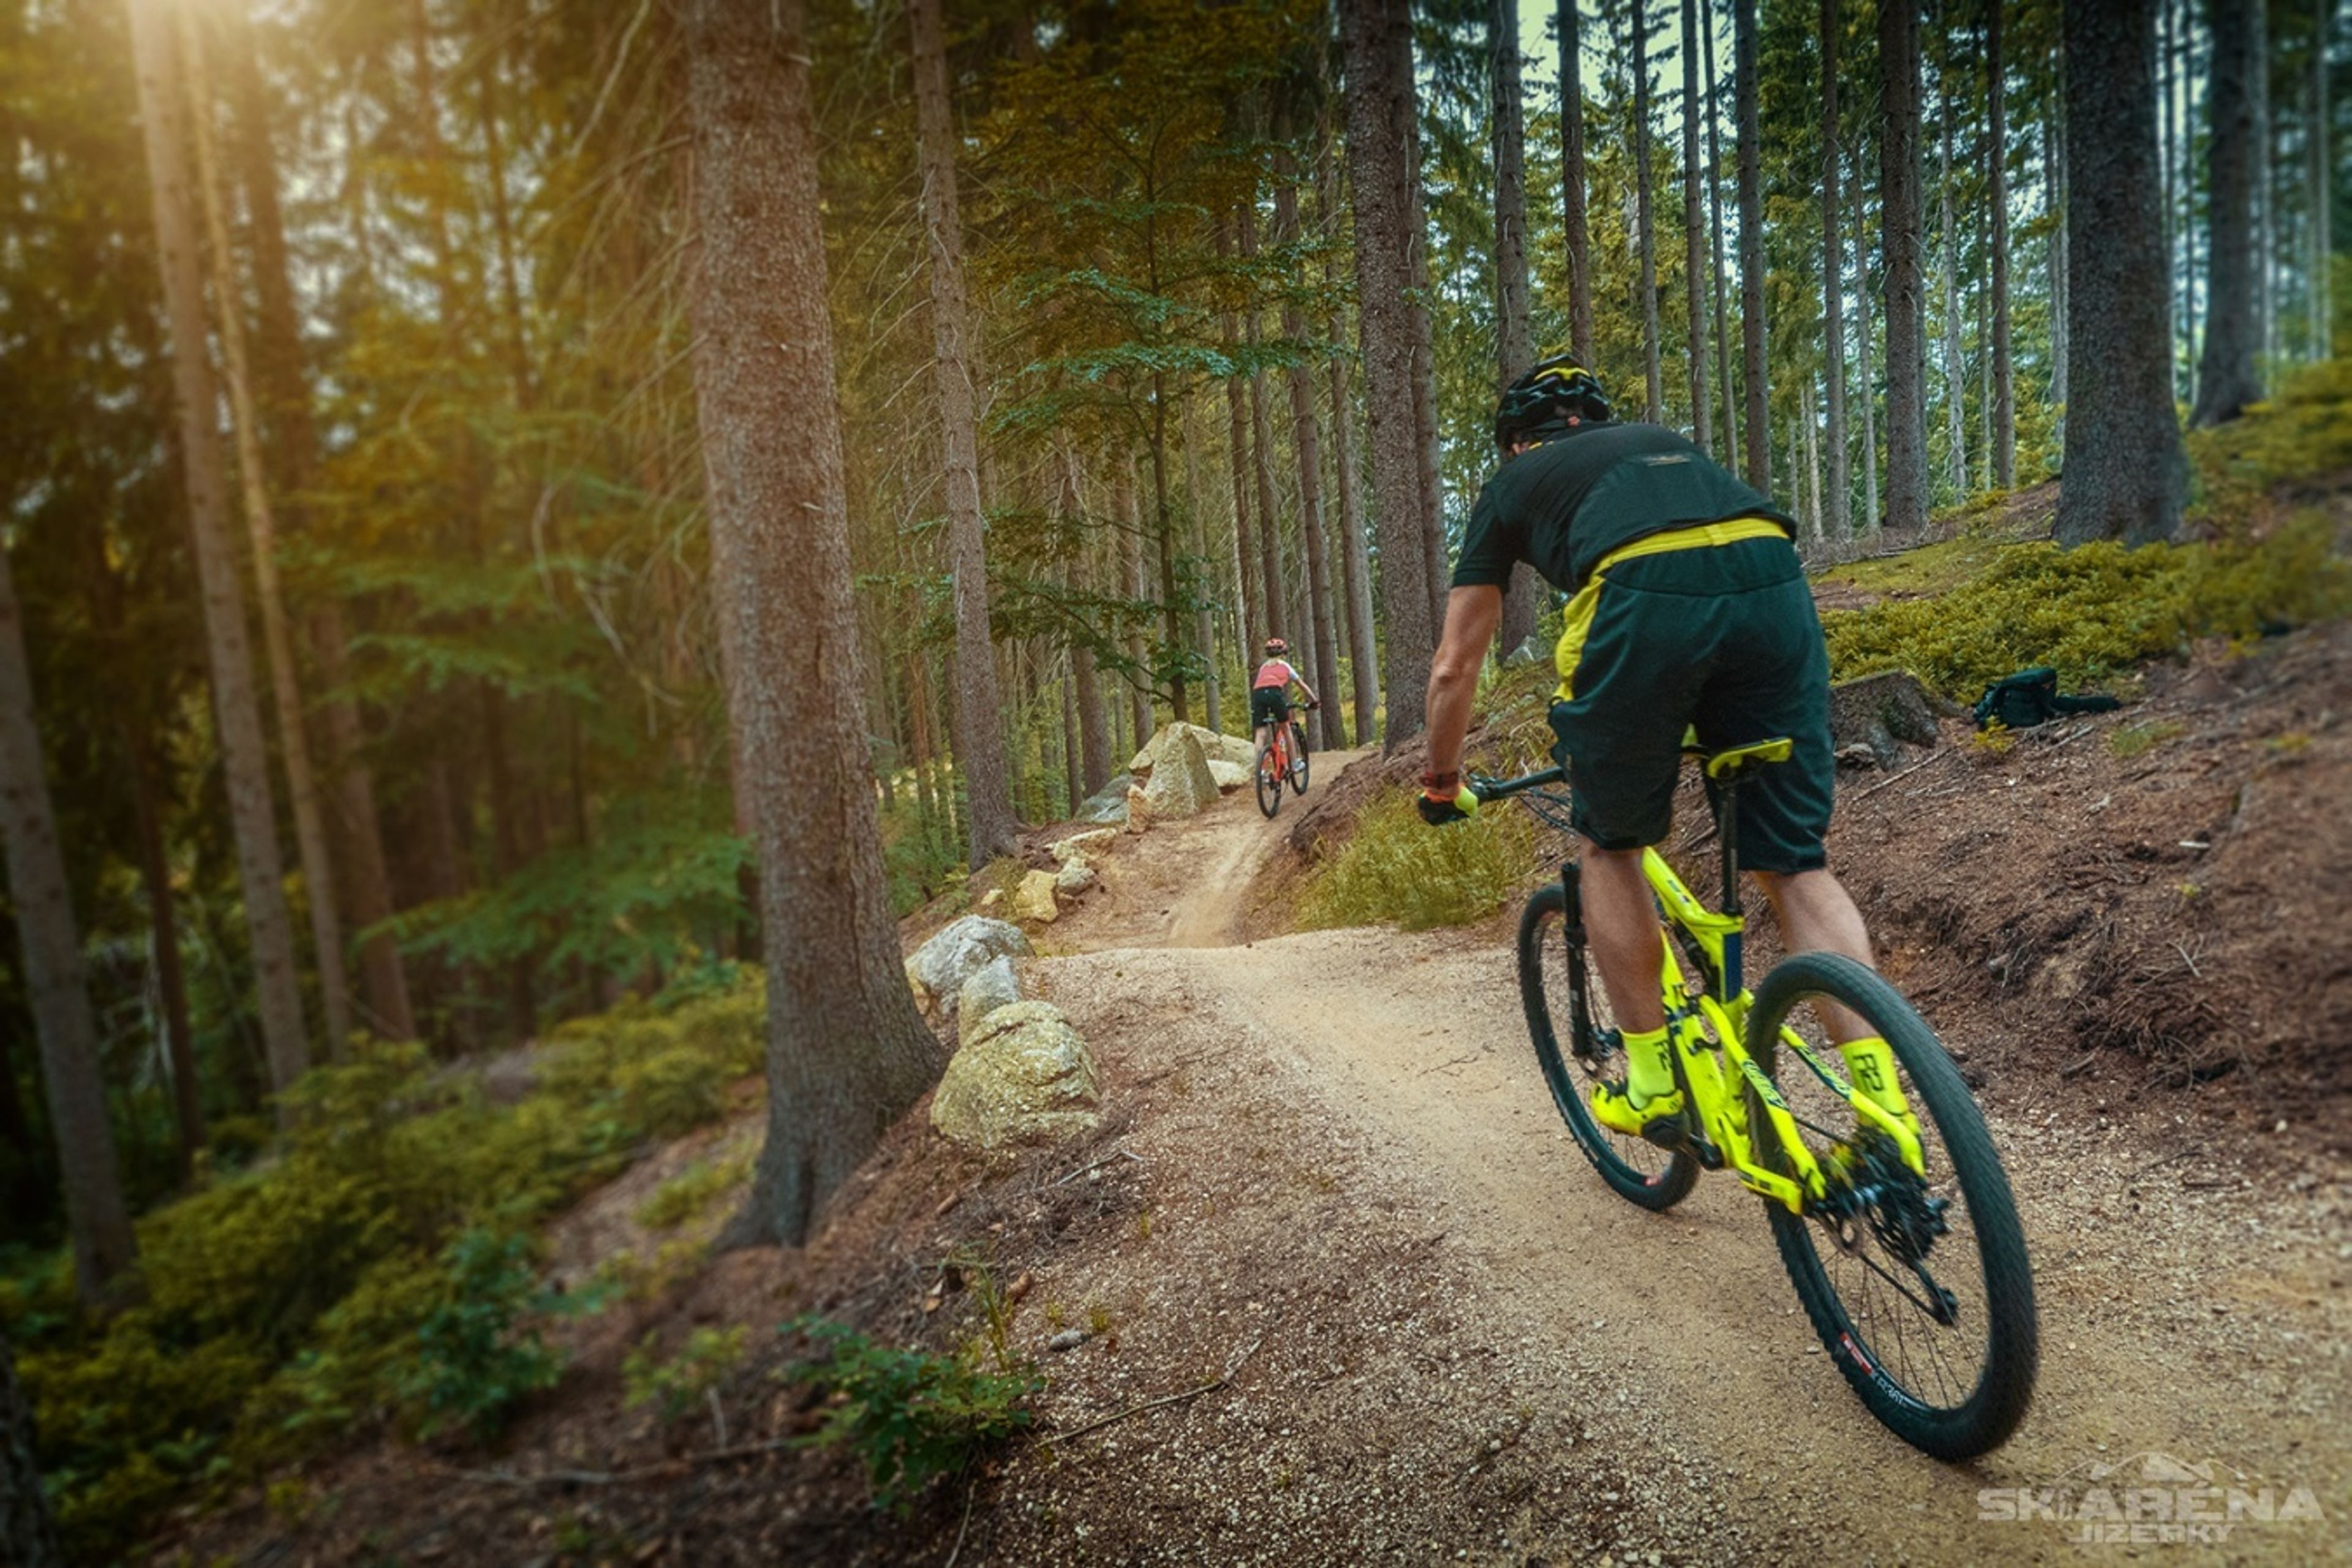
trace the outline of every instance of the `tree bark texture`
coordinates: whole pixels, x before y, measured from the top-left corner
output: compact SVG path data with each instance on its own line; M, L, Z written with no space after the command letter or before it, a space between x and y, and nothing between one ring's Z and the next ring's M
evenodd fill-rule
M1919 16L1910 4L1882 5L1879 20L1882 117L1880 186L1885 310L1887 489L1885 523L1903 530L1924 527L1929 510L1925 390L1926 341L1920 112Z
M1347 156L1356 210L1360 343L1366 380L1381 567L1381 592L1386 644L1381 679L1389 697L1385 744L1391 750L1424 727L1423 695L1433 645L1414 394L1413 341L1410 312L1411 207L1406 199L1408 129L1413 110L1410 7L1402 0L1366 0L1339 7L1346 68ZM1407 69L1395 68L1401 53Z
M2098 348L2075 369L2054 535L2063 544L2116 537L2134 544L2171 539L2177 531L2186 484L2186 461L2171 393L2167 266L2160 213L2149 198L2158 183L2153 40L2154 0L2110 0L2100 6L2069 6L2064 19L2071 226L2075 234L2097 239L2073 248L2068 283L2069 335Z
M1275 448L1264 372L1253 369L1249 378L1252 467L1255 488L1261 599L1270 635L1280 635L1296 647L1305 640L1300 627L1291 624L1281 566L1280 513L1275 478ZM1255 262L1258 253L1252 206L1244 204L1239 215L1240 252L1245 262ZM1244 313L1245 342L1254 353L1262 347L1261 325L1255 304Z
M1735 89L1737 115L1739 257L1742 304L1745 451L1745 479L1749 485L1769 496L1771 489L1766 352L1765 289L1759 151L1758 58L1756 0L1735 0Z
M2063 53L2062 45L2060 64L2061 89L2051 95L2051 107L2045 127L2045 198L2054 212L2054 224L2050 251L2051 371L2048 397L2053 409L2053 437L2063 451L2070 382L2070 345L2068 338L2066 285L2069 269L2070 236L2068 226L2066 139L2064 129Z
M1698 0L1684 0L1682 14L1682 116L1685 254L1686 360L1693 438L1703 452L1713 452L1711 407L1706 374L1706 248L1700 181Z
M1557 14L1561 65L1562 196L1570 298L1571 349L1578 363L1591 370L1594 362L1593 325L1581 80L1581 0L1558 0Z
M1854 290L1857 305L1858 399L1862 412L1864 512L1862 525L1864 537L1875 539L1881 527L1875 407L1877 404L1876 386L1873 370L1873 322L1862 153L1856 149L1853 191L1855 256Z
M1321 485L1320 441L1312 363L1302 358L1286 370L1299 490L1299 517L1307 616L1317 691L1327 706L1311 715L1314 746L1323 750L1338 749L1334 732L1339 720L1337 642L1331 604ZM1282 156L1276 198L1276 241L1283 246L1294 246L1301 238L1293 164L1286 153ZM1283 334L1293 343L1304 343L1309 335L1305 315L1293 296L1286 295L1282 311Z
M1413 394L1424 556L1424 583L1430 595L1433 637L1443 633L1448 588L1433 313L1427 302L1432 286L1417 113L1411 111L1418 92L1409 26L1392 36L1390 68L1402 83L1408 110L1404 125L1404 155L1401 161L1407 220L1406 275L1410 290L1408 318L1412 336Z
M1659 311L1657 296L1651 162L1650 85L1648 62L1649 0L1636 0L1631 14L1636 184L1636 244L1643 319L1645 385L1644 420L1655 425L1664 421Z
M1131 608L1125 650L1129 668L1126 681L1133 747L1125 754L1131 757L1148 740L1154 731L1150 677L1144 637L1132 620L1133 607L1144 602L1140 531L1141 526L1133 453L1124 451L1113 457L1113 490L1122 595Z
M237 107L239 184L245 199L256 300L255 389L264 427L272 435L277 489L289 530L299 534L307 524L303 499L314 483L320 455L277 189L278 176L267 89L255 58L251 26L240 21L231 60ZM331 596L310 611L308 628L320 686L331 694L321 705L321 764L327 778L342 908L356 933L379 926L394 912L372 773L364 762L365 736L356 703L340 694L348 685L347 642L340 605ZM404 963L393 935L382 931L359 941L360 979L368 1027L383 1037L404 1041L418 1033Z
M728 700L757 828L768 995L769 1131L734 1239L804 1244L821 1203L856 1170L889 1124L934 1082L944 1061L937 1040L914 1011L886 890L866 746L846 532L845 481L821 232L807 40L799 0L693 0L685 16L701 253L694 309L694 371L716 575L735 579L719 609L733 616L740 665Z
M16 1376L12 1351L4 1332L0 1332L0 1560L16 1568L60 1568L65 1561L40 1479L30 1404Z
M2263 395L2256 363L2252 211L2254 167L2252 76L2262 68L2253 52L2250 11L2235 0L2208 0L2210 27L2209 268L2205 331L2191 425L2203 428L2233 419Z
M1234 574L1240 607L1241 659L1245 676L1254 671L1263 640L1270 634L1274 613L1272 607L1260 602L1254 577L1258 569L1254 554L1250 507L1249 419L1246 391L1242 375L1231 375L1224 380L1228 410ZM1221 318L1221 337L1228 357L1235 357L1240 337L1235 318L1229 311ZM1227 237L1222 227L1217 237L1220 255L1227 254Z
M34 1016L48 1111L61 1172L79 1297L87 1303L101 1302L117 1277L135 1261L136 1247L120 1181L91 1010L64 858L46 777L18 604L6 552L0 549L0 846L5 848L9 892L20 942L27 1002Z
M1843 34L1838 0L1820 0L1822 79L1824 356L1827 465L1825 502L1820 526L1828 537L1843 542L1852 532L1850 511L1851 482L1847 425L1843 299L1843 236L1839 215L1840 148L1839 143L1838 59Z
M1213 603L1215 597L1207 539L1206 513L1199 458L1200 441L1194 398L1188 394L1182 400L1181 420L1185 468L1187 507L1190 521L1190 548L1198 574L1193 636L1203 664L1204 717L1209 730L1222 731L1222 681L1217 658Z
M1721 195L1720 113L1716 59L1715 8L1711 0L1701 7L1705 44L1705 78L1706 93L1708 217L1712 273L1712 300L1716 350L1716 373L1722 400L1720 460L1728 467L1739 450L1738 395L1729 347L1728 324L1728 297L1724 247Z
M1507 385L1534 363L1527 254L1522 80L1517 0L1492 0L1488 16L1491 100L1495 167L1495 265L1498 389ZM1533 635L1544 603L1544 586L1538 575L1522 562L1512 570L1495 647L1497 657L1506 657Z
M1939 80L1941 102L1939 206L1943 343L1942 347L1948 473L1955 502L1965 502L1969 493L1965 434L1966 369L1963 355L1958 277L1958 238L1954 216L1952 163L1956 108L1953 100L1949 43L1948 37L1939 57Z
M1355 406L1349 395L1347 357L1335 352L1328 360L1334 468L1339 506L1342 571L1347 599L1356 742L1368 745L1376 735L1380 689L1368 548L1358 489L1353 433ZM1342 341L1344 320L1336 313L1331 323L1333 342Z
M182 59L191 108L189 124L197 192L212 262L211 273L243 503L251 544L260 618L313 943L330 1061L342 1061L347 1055L352 1024L335 879L314 777L294 650L278 565L275 518L262 453L256 403L212 131L211 91L202 35L190 10L178 11Z
M1993 423L1992 484L2003 491L2015 489L2015 419L2011 309L2009 291L2008 135L2006 114L2006 74L2002 22L2003 5L1997 2L1987 5L1987 85L1989 110L1991 241L1990 268L1993 389L1990 413Z
M1075 643L1071 653L1078 713L1082 785L1088 796L1102 789L1112 774L1112 754L1093 647L1083 641ZM1060 508L1065 518L1077 523L1084 515L1083 493L1075 452L1066 446L1061 454ZM1089 559L1091 552L1083 543L1072 566L1071 586L1082 593L1091 592L1095 581Z
M2312 227L2310 314L2311 350L2314 359L2325 359L2333 353L2332 331L2333 282L2331 268L2333 232L2330 210L2331 186L2336 172L2328 59L2335 0L2319 0L2314 16L2311 138L2309 142Z
M1018 826L1013 804L991 630L972 369L954 157L955 134L948 94L938 0L908 0L922 180L922 205L928 244L936 377L940 417L954 609L957 679L955 689L967 750L961 761L971 825L968 861L974 871L1012 847Z
M267 750L257 698L236 557L228 534L226 497L215 423L217 396L209 362L199 255L180 148L184 100L169 10L158 0L133 0L130 15L162 280L170 326L184 481L205 614L215 708L252 950L264 1048L275 1092L289 1090L309 1066L291 926L284 892Z

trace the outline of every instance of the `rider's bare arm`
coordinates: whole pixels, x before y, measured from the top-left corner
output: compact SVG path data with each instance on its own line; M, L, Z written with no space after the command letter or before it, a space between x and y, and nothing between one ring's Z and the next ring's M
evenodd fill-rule
M1433 663L1426 698L1429 774L1438 779L1459 773L1463 747L1481 669L1498 626L1503 604L1503 590L1491 584L1455 587L1450 592L1443 637Z

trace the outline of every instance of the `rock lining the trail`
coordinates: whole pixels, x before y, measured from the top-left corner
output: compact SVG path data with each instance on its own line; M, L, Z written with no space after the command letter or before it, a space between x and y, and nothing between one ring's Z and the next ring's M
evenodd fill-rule
M1045 1002L1021 1001L996 1007L950 1059L932 1099L929 1121L943 1137L968 1147L992 1151L1017 1143L1060 1141L1092 1131L1099 1123L1099 1077L1092 1053L1059 1009Z
M1142 790L1142 805L1152 818L1188 817L1216 803L1221 793L1205 752L1192 727L1188 726L1174 734L1163 749Z
M958 994L957 1020L960 1045L974 1039L991 1015L1024 998L1010 956L999 956L975 969L963 984Z
M942 1022L954 1022L963 984L975 970L1002 956L1030 956L1034 951L1017 925L980 915L967 915L951 921L921 945L907 962L906 970L919 1004L935 1006Z

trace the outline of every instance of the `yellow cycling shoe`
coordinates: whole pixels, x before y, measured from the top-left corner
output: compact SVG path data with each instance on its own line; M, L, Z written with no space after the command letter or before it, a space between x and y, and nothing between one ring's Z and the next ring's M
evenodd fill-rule
M1594 1119L1610 1131L1669 1145L1682 1141L1686 1131L1683 1112L1685 1100L1680 1089L1637 1101L1625 1086L1612 1081L1595 1084L1588 1100Z

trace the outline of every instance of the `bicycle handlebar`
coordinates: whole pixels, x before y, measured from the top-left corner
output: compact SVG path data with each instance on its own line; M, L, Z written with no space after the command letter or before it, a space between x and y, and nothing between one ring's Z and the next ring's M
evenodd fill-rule
M1566 776L1565 767L1553 767L1507 780L1499 780L1474 774L1467 780L1470 790L1483 805L1530 790L1564 783Z

